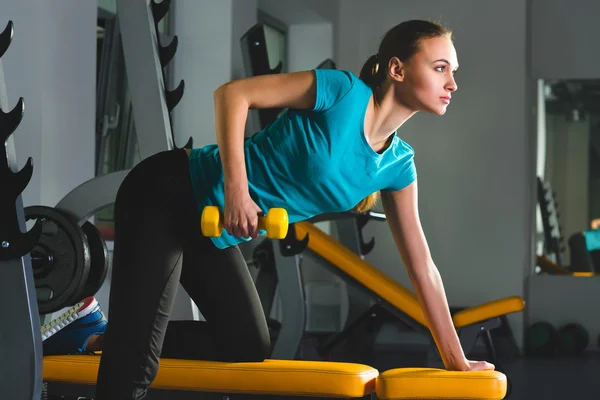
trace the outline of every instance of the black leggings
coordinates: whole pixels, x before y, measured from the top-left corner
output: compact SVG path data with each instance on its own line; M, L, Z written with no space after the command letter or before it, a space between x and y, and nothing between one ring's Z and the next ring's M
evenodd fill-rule
M187 155L183 149L159 153L146 159L133 168L121 185L115 201L115 237L107 332L105 334L96 390L96 400L119 399L142 399L157 373L160 357L170 357L225 361L264 361L270 350L270 338L265 316L257 292L242 254L236 246L221 250L216 248L210 239L203 236L200 230L200 217L195 202L190 180ZM183 321L168 323L179 282L205 316L206 322Z

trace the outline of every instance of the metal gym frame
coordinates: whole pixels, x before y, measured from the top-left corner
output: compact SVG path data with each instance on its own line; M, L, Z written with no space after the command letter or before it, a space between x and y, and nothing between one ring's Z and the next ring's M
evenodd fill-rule
M0 353L0 386L4 394L13 399L40 399L42 394L42 368L43 360L40 318L30 257L29 252L38 241L41 231L41 223L37 222L30 231L25 232L26 225L21 194L31 178L33 164L30 159L24 168L17 172L15 146L11 135L22 120L24 103L23 99L7 113L9 107L4 75L0 59L0 132L4 154L0 161L0 184L2 191L0 198L0 294L0 312L3 316L3 322L0 327L2 342ZM166 89L164 68L172 59L177 48L177 36L165 47L159 42L157 25L169 10L170 0L165 0L160 3L140 1L116 0L117 16L120 29L137 134L140 159L144 159L151 155L174 148L171 120L169 114L182 98L184 89L183 79L173 91ZM59 201L55 208L69 212L82 224L101 209L113 204L119 187L129 170L121 170L96 177L78 186ZM13 25L10 21L0 37L0 58L4 55L10 44L13 36ZM192 147L191 138L184 147Z
M2 141L2 155L0 162L0 187L2 191L0 198L0 309L3 319L0 329L0 387L7 398L22 399L40 399L42 392L42 350L41 329L32 267L29 252L38 241L41 234L41 224L38 220L32 229L27 232L21 193L29 182L33 172L33 165L31 157L21 170L17 172L17 159L12 134L21 122L24 112L24 102L22 97L10 112L4 112L9 108L6 84L1 59L0 61L0 137ZM10 21L0 36L0 58L5 54L11 43L13 35L13 23Z

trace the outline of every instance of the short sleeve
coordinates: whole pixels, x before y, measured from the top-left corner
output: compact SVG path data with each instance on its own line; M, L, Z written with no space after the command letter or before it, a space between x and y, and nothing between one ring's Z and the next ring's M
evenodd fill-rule
M347 71L331 69L314 69L316 80L316 95L314 111L325 111L336 105L351 89L354 83L353 75Z
M395 191L400 190L408 186L417 179L417 175L416 166L414 160L414 152L410 151L405 157L394 166L394 173L391 174L388 186L381 190L390 191Z

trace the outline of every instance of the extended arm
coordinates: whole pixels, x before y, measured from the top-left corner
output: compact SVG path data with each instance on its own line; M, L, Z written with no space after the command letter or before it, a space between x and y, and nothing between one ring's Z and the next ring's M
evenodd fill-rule
M453 323L440 274L432 259L430 252L421 224L418 212L418 196L417 181L402 190L391 192L382 192L382 202L388 223L401 256L405 265L433 337L442 357L445 367L449 370L491 369L491 365L474 365L466 359Z

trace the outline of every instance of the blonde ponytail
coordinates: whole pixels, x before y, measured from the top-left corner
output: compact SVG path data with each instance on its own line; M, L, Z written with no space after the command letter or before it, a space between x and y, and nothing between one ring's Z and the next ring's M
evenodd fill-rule
M379 192L374 192L359 202L353 209L354 211L359 212L366 212L372 209L378 201L380 196Z

